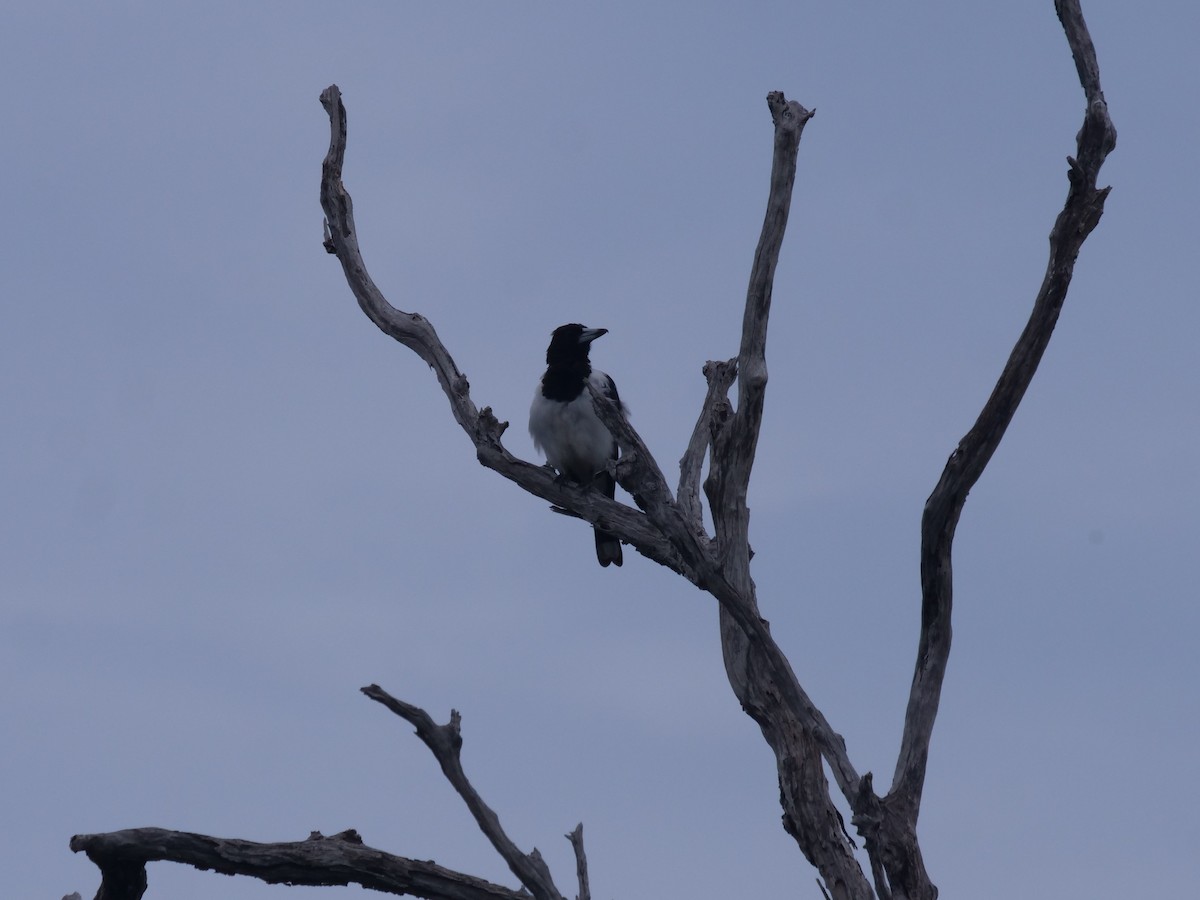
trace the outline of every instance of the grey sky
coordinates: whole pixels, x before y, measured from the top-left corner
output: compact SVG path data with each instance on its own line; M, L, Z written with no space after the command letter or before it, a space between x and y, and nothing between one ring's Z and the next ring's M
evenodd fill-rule
M776 282L767 412L751 500L759 602L803 682L844 737L856 766L890 780L916 642L918 516L946 458L979 409L1033 302L1083 107L1082 94L1051 2L883 3L513 5L257 3L15 4L0 35L0 67L8 92L3 164L0 497L0 843L6 896L40 899L96 890L96 868L66 848L71 834L152 825L267 841L356 827L372 846L513 883L407 725L356 693L373 681L442 719L463 711L467 770L521 847L539 846L565 889L573 870L565 832L583 819L596 897L819 896L812 872L781 828L771 755L723 680L712 600L633 553L620 571L595 566L590 533L480 468L426 367L363 318L322 244L317 184L329 128L317 94L336 81L350 112L346 175L370 272L395 305L430 316L482 404L512 422L506 445L533 459L524 421L550 330L568 320L610 328L592 355L612 375L664 469L679 459L703 395L702 361L735 354L743 293L766 195L772 133L764 95L776 89L818 110L805 132L791 222ZM1200 880L1193 771L1200 726L1196 649L1200 424L1195 270L1200 6L1083 0L1120 142L1101 179L1114 187L1103 222L1084 248L1058 333L1002 447L968 502L956 541L955 641L919 827L928 867L946 898L1182 896ZM150 868L150 898L338 897L348 889L282 889L159 863Z

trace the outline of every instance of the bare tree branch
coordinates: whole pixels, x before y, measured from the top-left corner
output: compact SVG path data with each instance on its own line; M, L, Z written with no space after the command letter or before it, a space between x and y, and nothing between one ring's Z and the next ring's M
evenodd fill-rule
M346 885L354 883L381 892L412 895L433 900L514 900L531 895L537 900L564 900L537 849L526 855L506 836L494 811L484 802L467 778L460 762L461 737L459 713L453 710L449 724L437 725L425 711L392 696L375 684L361 691L412 724L439 764L447 779L464 800L482 831L530 894L500 886L426 862L415 861L368 848L353 829L326 838L315 831L307 841L266 844L151 828L73 836L70 846L74 852L85 851L101 870L102 882L96 900L140 900L147 888L146 862L171 861L232 875L247 875L271 883L318 885ZM575 850L583 900L587 900L587 879L581 824L569 837Z
M812 114L777 91L767 97L777 129L769 198L747 298L749 327L764 333L743 339L744 362L740 356L736 370L730 363L709 363L713 376L700 421L708 423L712 448L709 477L705 485L717 530L717 554L700 538L680 505L675 503L654 457L617 406L598 394L593 395L594 409L620 444L619 481L682 557L696 585L714 596L752 643L763 650L763 665L758 675L776 683L781 700L797 720L800 730L812 733L847 798L857 792L859 776L847 757L844 742L803 690L757 609L753 581L749 574L748 511L744 497L756 445L766 381L765 334L770 298L770 287L787 220L786 210L794 181L798 146L803 127ZM737 375L745 408L730 414L728 401L715 393ZM743 388L738 373L744 364L756 373L754 388ZM694 471L696 452L690 446L681 464ZM735 552L722 549L740 541L742 550Z
M776 644L759 612L750 567L748 488L760 429L767 382L766 341L774 277L791 206L799 145L804 127L814 113L776 91L767 98L775 129L774 148L766 212L749 279L737 365L738 403L732 412L727 402L711 404L709 474L704 486L714 524L717 553L721 568L745 608L722 602L720 621L723 657L729 681L744 710L756 721L776 756L784 825L836 899L870 897L870 887L853 854L853 848L830 796L821 757L848 798L857 790L859 776L849 760L843 741L801 687L783 651Z
M1082 244L1098 223L1110 188L1096 189L1098 172L1108 153L1115 147L1116 135L1100 87L1095 50L1076 0L1060 0L1056 4L1088 100L1075 158L1068 157L1069 186L1066 201L1051 230L1049 263L1029 319L977 421L957 445L926 504L922 522L921 576L922 580L922 627L916 667L892 792L903 796L914 822L919 806L930 739L951 641L952 574L951 545L964 502L998 446L1041 361L1062 308Z
M782 706L778 714L794 717L798 729L812 734L847 798L856 795L859 777L847 755L844 743L803 689L758 610L748 569L749 547L742 556L746 564L739 586L730 579L731 564L715 555L708 543L695 533L672 498L663 475L647 446L615 404L603 396L593 393L594 409L621 446L621 458L617 465L618 480L642 508L650 521L668 540L683 561L693 583L713 596L750 643L762 652L761 663L753 680L770 683ZM710 470L706 491L714 478ZM739 514L748 522L748 510ZM714 507L714 522L721 514ZM739 693L744 707L748 701ZM722 409L719 400L714 409ZM714 455L725 452L714 449Z
M826 788L820 765L793 766L797 754L783 745L782 735L811 735L816 747L829 761L841 788L849 795L857 788L858 776L846 755L844 743L803 690L758 613L748 572L749 552L743 488L728 492L729 503L742 503L740 526L727 530L731 536L741 535L742 550L735 555L741 566L740 586L729 581L727 563L719 562L709 542L692 525L695 511L683 515L651 453L617 409L602 398L593 398L600 416L622 446L618 478L644 512L638 512L590 491L555 480L549 470L516 460L499 443L505 425L496 422L487 409L480 413L469 399L469 387L425 318L391 308L368 276L357 245L351 201L340 180L346 137L346 115L337 86L331 86L320 97L331 121L331 144L323 168L321 198L328 221L328 248L341 259L348 283L367 316L383 331L414 350L434 368L456 418L475 444L480 462L562 509L614 533L648 557L669 567L712 594L762 654L755 676L773 681L774 706L787 709L791 724L777 730L781 771L809 773L816 781L804 788L805 802L791 804L798 812ZM757 436L766 373L763 355L770 288L785 225L800 133L811 113L777 92L767 97L777 132L768 209L747 296L749 335L743 338L743 353L752 384L740 388L741 417L736 431L725 427L726 445L736 446L743 455L734 479L747 482ZM844 846L828 880L841 881L850 853ZM710 465L709 483L722 484L722 467ZM822 818L829 820L838 815L826 797ZM714 401L713 407L727 408L729 401Z
M586 854L584 848L582 823L579 823L574 830L566 835L572 846L576 860L577 879L579 887L579 893L576 900L591 900Z
M951 644L952 582L951 547L965 500L995 452L1040 363L1064 303L1081 246L1100 220L1109 188L1096 188L1099 170L1117 139L1100 86L1097 56L1077 0L1056 0L1056 6L1086 98L1085 120L1077 136L1077 156L1068 158L1068 195L1051 231L1049 263L1028 321L977 420L952 453L924 509L921 531L922 616L918 651L897 764L890 793L880 801L866 777L854 806L855 818L877 873L881 862L894 897L932 899L937 894L926 873L915 834L931 738Z
M325 244L327 251L336 255L342 264L347 280L363 312L384 332L411 349L433 369L448 399L455 418L468 434L498 440L506 425L497 427L482 422L478 411L469 396L469 385L442 345L429 321L418 314L405 313L389 305L368 273L359 249L353 215L353 202L341 183L347 132L346 112L336 85L322 92L320 99L329 116L332 131L330 147L322 165L321 202L326 213Z
M773 279L788 219L800 137L813 113L776 91L767 97L776 133L767 208L748 287L740 351L736 363L708 363L709 388L696 429L681 461L680 504L660 512L638 499L653 521L669 533L677 547L703 533L696 487L704 446L711 446L709 476L705 484L716 533L716 563L697 568L706 578L698 584L720 601L722 645L729 681L744 709L756 720L776 754L785 827L837 897L870 897L870 890L831 799L821 761L823 755L847 797L855 795L860 778L848 758L843 741L806 694L758 611L753 580L750 576L749 513L746 499L761 420L767 377L765 346ZM633 469L647 454L614 406L596 397L597 412L616 437L624 455L633 455ZM643 472L644 478L621 483L637 497L645 479L657 484L662 476ZM726 393L736 374L739 388L738 408L732 412ZM706 562L712 558L707 546L695 550Z
M474 445L480 463L509 479L530 493L585 520L617 534L644 556L694 581L694 575L667 540L637 510L554 476L552 470L513 457L502 445L501 438L509 423L498 421L488 407L480 411L470 397L470 386L439 339L430 321L419 314L403 312L389 304L370 277L359 249L351 199L341 180L347 134L346 111L336 84L322 92L320 99L329 116L331 129L330 146L323 163L320 196L326 217L325 248L339 258L349 286L364 313L386 334L411 349L434 370L455 418Z
M381 704L414 726L417 734L434 755L447 779L463 799L479 827L515 875L537 900L565 900L554 885L551 875L536 847L530 854L523 853L502 829L497 815L484 801L467 779L460 760L462 741L460 728L461 718L457 710L452 710L450 723L438 726L424 710L392 696L377 685L361 688L363 694Z
M680 511L687 523L699 534L707 537L704 527L703 514L699 496L700 482L704 458L711 445L713 430L722 427L726 418L733 413L726 396L737 375L737 360L733 359L725 362L708 361L703 368L708 386L699 417L684 454L680 461L680 477L677 496Z
M597 411L622 445L621 483L642 506L644 513L553 477L552 471L513 458L499 442L506 424L497 422L488 409L478 412L469 395L469 386L425 317L392 308L370 279L358 248L351 200L340 179L346 140L346 112L335 84L324 91L320 98L331 120L331 144L323 165L321 199L328 221L328 247L341 260L348 283L367 316L385 333L412 349L434 368L457 420L475 444L480 462L556 506L614 533L649 558L676 571L716 597L755 641L766 646L767 669L782 683L781 692L815 736L845 793L856 789L858 776L846 757L844 743L800 687L783 654L758 615L752 596L732 585L706 542L701 540L680 511L653 456L618 410L602 398L595 398ZM768 209L748 293L751 327L764 328L770 300L770 287L781 242L795 169L795 153L804 124L812 114L776 91L767 98L777 132ZM755 386L740 388L746 407L737 430L745 461L752 462L765 386L764 336L742 339ZM744 583L748 585L748 543L740 555L746 565ZM744 536L749 517L742 512L741 532ZM748 481L747 467L736 477Z
M326 249L337 255L360 308L381 330L418 354L433 369L455 417L474 445L480 462L560 510L615 534L642 554L682 575L719 601L723 659L735 694L776 755L784 826L819 873L821 892L838 900L934 900L938 894L925 869L915 834L928 753L950 646L952 598L951 545L965 499L995 451L1042 358L1067 292L1080 247L1102 216L1108 188L1096 188L1098 173L1116 138L1100 86L1098 64L1077 0L1055 1L1088 103L1075 157L1070 157L1068 198L1050 233L1050 260L1032 314L980 416L950 458L925 507L922 523L922 623L914 676L892 788L884 798L875 793L871 773L858 776L842 740L807 695L760 615L750 569L748 487L760 430L767 378L765 348L774 274L790 208L800 136L812 113L776 91L767 97L776 134L767 209L749 281L738 358L706 364L707 393L683 457L675 496L650 451L613 402L593 394L593 406L622 448L614 473L639 507L634 509L510 455L500 442L507 425L473 403L466 380L426 318L391 307L368 275L357 244L352 202L341 181L347 133L345 109L336 85L320 95L332 128L321 184ZM459 873L365 848L355 831L288 844L262 844L154 829L74 836L71 849L86 851L101 869L100 900L138 900L146 890L146 862L169 860L277 883L350 884L441 900L526 896ZM563 900L537 850L525 855L509 838L461 770L459 714L437 726L427 714L372 685L362 691L413 724L493 845L536 900ZM830 796L825 766L850 804L868 856L875 890L854 856L854 845ZM590 900L581 825L567 836L575 852L580 900ZM715 536L706 533L698 489L707 451L708 475L704 482ZM735 380L739 384L736 410L727 396Z
M746 499L760 429L767 382L766 343L774 276L790 211L799 144L805 124L815 113L795 101L787 101L782 92L773 92L766 98L776 128L768 205L755 255L748 287L738 359L738 403L736 412L714 439L714 458L722 464L711 468L709 497L714 518L722 522L716 534L722 560L734 563L738 581L749 580L749 512ZM715 452L723 446L727 452Z
M261 843L152 828L140 828L101 834L75 835L69 845L74 852L84 851L101 870L102 882L95 900L140 900L147 887L146 862L169 861L229 875L245 875L273 884L324 886L357 884L367 889L398 895L409 895L436 900L528 900L528 895L429 863L396 856L365 846L353 830L326 837L314 832L308 840L282 843Z

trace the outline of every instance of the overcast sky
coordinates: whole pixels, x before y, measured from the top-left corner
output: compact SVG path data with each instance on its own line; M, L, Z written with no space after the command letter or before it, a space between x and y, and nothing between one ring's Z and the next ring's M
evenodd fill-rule
M724 681L713 600L632 552L621 570L596 566L589 531L478 466L429 370L361 315L322 239L317 181L329 131L318 93L336 81L350 115L346 176L370 273L395 305L429 316L472 385L473 398L510 422L508 449L534 460L525 417L551 329L571 320L610 330L593 348L668 474L683 450L704 392L702 362L735 354L745 285L765 203L773 133L764 97L776 89L818 111L803 135L791 220L776 280L766 417L750 500L759 602L800 679L844 738L857 768L890 782L918 635L918 518L945 460L980 408L1027 316L1046 264L1047 235L1062 201L1084 99L1051 2L565 4L9 3L0 42L5 101L0 336L0 865L6 898L94 894L98 870L67 847L71 835L149 825L271 842L356 827L370 846L514 884L408 725L356 692L373 681L443 720L462 711L467 772L520 846L542 850L564 892L575 893L567 831L582 819L597 898L820 897L812 871L781 827L772 755ZM1003 444L966 505L955 548L955 637L919 824L926 863L944 898L1187 896L1200 880L1195 755L1200 736L1195 562L1200 541L1197 255L1200 5L1084 0L1119 144L1101 175L1113 188L1102 223L1084 247L1057 334ZM359 888L286 889L160 863L149 867L151 899L359 897Z

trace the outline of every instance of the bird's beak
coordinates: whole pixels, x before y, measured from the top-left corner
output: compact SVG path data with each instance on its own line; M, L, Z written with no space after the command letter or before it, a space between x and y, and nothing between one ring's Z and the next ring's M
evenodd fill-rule
M578 341L582 344L588 344L607 333L607 329L603 328L589 328L583 330Z

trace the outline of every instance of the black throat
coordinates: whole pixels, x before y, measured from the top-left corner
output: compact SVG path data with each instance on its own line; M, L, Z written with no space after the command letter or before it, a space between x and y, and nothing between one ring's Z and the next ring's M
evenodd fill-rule
M585 356L567 361L551 362L542 379L541 392L546 399L562 402L570 402L579 397L584 390L587 380L591 373L590 361Z

